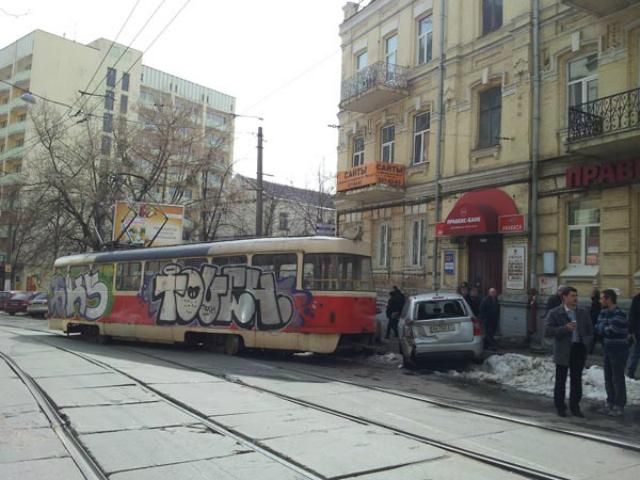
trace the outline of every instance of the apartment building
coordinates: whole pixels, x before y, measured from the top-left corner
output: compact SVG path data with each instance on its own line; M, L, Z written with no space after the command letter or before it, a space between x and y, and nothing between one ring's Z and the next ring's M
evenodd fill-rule
M103 38L85 45L41 30L37 30L0 49L0 107L0 161L2 174L0 181L0 285L10 288L6 280L13 278L12 288L25 288L38 283L36 279L26 279L31 274L21 264L16 267L12 247L12 222L16 221L12 211L18 190L30 171L29 162L39 145L27 113L29 108L36 108L25 101L25 92L33 92L37 103L44 103L65 113L64 128L82 128L80 119L98 120L102 130L100 141L101 153L106 156L114 155L118 126L144 121L144 110L166 106L190 112L190 118L204 140L203 151L209 146L215 146L221 172L229 167L233 154L234 97L159 70L143 65L143 53ZM201 188L195 181L188 190L180 193L182 200L187 203L197 199ZM166 200L173 187L169 171L166 184L152 199Z
M343 51L339 124L337 209L340 232L358 230L371 243L376 285L382 290L395 283L410 291L437 289L452 290L463 281L500 291L503 307L501 331L506 336L523 337L537 329L530 308L532 288L537 290L539 303L560 284L574 284L585 301L593 287L619 289L624 303L640 286L639 234L640 230L638 143L640 139L640 2L582 0L375 0L362 7L350 2L344 6L345 18L340 27Z

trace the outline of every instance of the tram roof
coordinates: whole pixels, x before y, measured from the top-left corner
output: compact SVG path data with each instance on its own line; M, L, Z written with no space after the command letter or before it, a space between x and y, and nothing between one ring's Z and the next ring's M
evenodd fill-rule
M260 253L274 253L290 251L302 251L306 253L339 253L363 255L369 255L369 247L365 242L333 237L313 236L315 237L276 237L218 241L214 242L187 244L182 245L87 253L66 256L56 259L54 266L83 265L94 263L104 263L130 261L159 260L178 258L242 255Z

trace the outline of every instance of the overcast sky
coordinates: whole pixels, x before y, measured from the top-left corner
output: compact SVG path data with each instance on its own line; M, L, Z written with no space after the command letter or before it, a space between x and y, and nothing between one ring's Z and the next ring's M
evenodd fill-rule
M169 28L143 56L143 63L236 97L236 113L264 117L264 171L275 176L264 179L304 187L315 187L313 177L322 161L330 173L336 174L337 131L326 125L336 123L340 78L340 45L338 30L345 0L245 0L241 1L191 0ZM96 0L22 0L18 2L2 2L0 9L0 49L37 28L83 43L102 37L114 39L137 0L100 1ZM143 51L188 0L141 0L119 38L121 43ZM256 131L260 121L240 118L236 120L235 156L237 172L256 177ZM137 40L131 44L132 40L160 3L161 8Z

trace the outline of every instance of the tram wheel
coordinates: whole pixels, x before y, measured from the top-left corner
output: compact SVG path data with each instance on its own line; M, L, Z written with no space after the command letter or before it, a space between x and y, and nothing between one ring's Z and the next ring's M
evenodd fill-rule
M237 335L226 335L224 346L224 354L233 356L236 355L242 350L243 346L243 340L241 336Z

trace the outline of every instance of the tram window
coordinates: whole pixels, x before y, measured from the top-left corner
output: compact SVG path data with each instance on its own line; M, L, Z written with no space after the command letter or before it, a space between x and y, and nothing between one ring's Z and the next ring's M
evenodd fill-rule
M252 258L252 265L260 267L264 272L274 272L276 275L276 281L280 282L291 278L295 279L297 272L297 256L294 252L287 254L266 254L254 255Z
M91 266L87 265L82 265L80 266L73 266L69 268L69 278L74 279L85 273L89 272Z
M140 262L133 262L129 263L117 263L116 290L123 291L137 291L140 289L141 275L142 270Z
M247 257L243 255L237 255L235 256L229 256L213 257L212 262L213 265L221 266L232 265L247 265Z
M147 284L150 278L162 272L163 268L170 262L166 261L146 261L144 269L144 279Z
M201 258L188 258L178 259L178 263L181 265L185 266L198 268L203 264L207 264L208 262L207 258L203 257Z
M371 261L369 257L344 254L307 254L304 258L303 273L304 271L303 287L318 290L371 290L372 286L371 269Z

